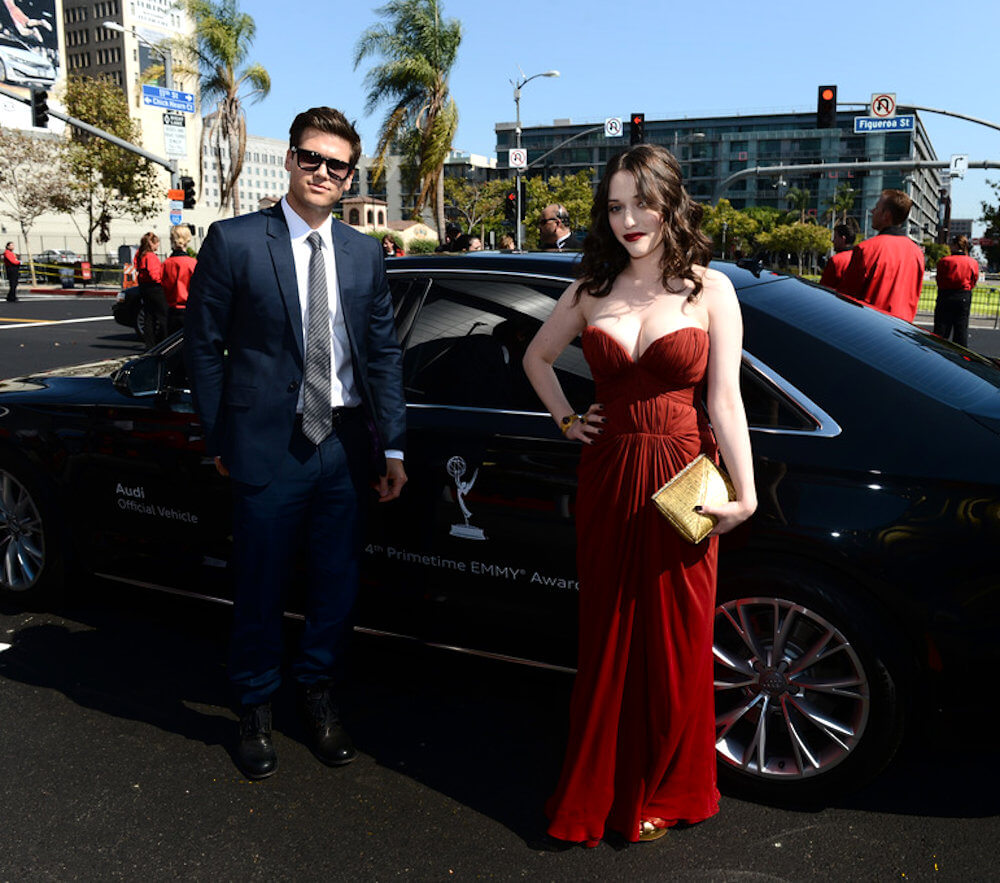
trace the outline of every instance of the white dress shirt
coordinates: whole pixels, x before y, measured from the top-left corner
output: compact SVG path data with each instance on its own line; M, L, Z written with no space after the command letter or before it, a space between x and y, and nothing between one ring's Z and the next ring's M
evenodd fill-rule
M331 407L356 407L362 402L355 383L345 319L340 306L340 292L331 232L333 220L331 214L316 231L320 235L326 273L330 324L333 330L331 353ZM308 288L309 266L313 250L306 238L314 231L288 204L287 198L283 197L280 204L288 227L294 260L301 313L304 354L308 332ZM402 451L391 449L384 452L388 459L404 459ZM297 412L303 412L304 387L303 383L297 402Z
M343 406L352 407L359 405L361 400L356 388L345 319L341 308L336 263L331 233L332 219L330 215L316 231L320 236L327 281L328 303L332 330L330 403L332 408ZM309 265L313 250L307 238L314 230L288 205L287 198L283 197L280 204L289 230L295 268L301 314L304 353L307 344L308 328L308 289ZM297 409L301 414L303 408L304 386L300 388Z

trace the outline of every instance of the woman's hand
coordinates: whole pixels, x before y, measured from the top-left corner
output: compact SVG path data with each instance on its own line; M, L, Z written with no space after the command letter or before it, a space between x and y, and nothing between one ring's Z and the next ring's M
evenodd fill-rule
M591 445L596 443L597 437L604 432L603 425L606 419L603 415L603 405L596 403L590 406L585 414L581 415L579 420L575 421L565 432L565 437Z
M717 523L708 536L716 536L728 532L750 517L756 509L756 503L751 504L741 501L732 501L716 506L703 506L694 508L702 515L716 517Z

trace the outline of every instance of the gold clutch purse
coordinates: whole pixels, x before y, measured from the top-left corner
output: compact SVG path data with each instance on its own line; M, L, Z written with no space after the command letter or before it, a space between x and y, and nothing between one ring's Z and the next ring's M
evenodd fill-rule
M693 544L700 543L715 526L717 519L694 511L696 505L715 506L735 499L735 492L729 478L705 454L700 454L654 494L652 501L683 538Z

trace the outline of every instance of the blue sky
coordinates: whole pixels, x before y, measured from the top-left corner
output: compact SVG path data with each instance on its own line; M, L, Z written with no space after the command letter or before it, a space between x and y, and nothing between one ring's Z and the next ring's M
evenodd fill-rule
M443 0L444 16L461 20L464 35L450 83L461 117L455 147L484 155L494 154L494 123L515 118L511 81L521 67L528 76L554 67L562 77L535 79L524 88L521 101L522 124L547 124L557 117L592 123L642 110L648 119L730 114L814 110L818 84L838 84L840 101L867 102L872 92L895 92L899 103L944 109L1000 123L1000 89L994 68L1000 23L1000 2L977 0L954 6L891 2L748 2L674 3L633 0L628 4L592 0L540 3ZM377 3L242 0L241 9L254 17L258 31L251 58L265 66L273 78L271 95L248 109L248 128L253 134L284 139L295 112L320 103L338 107L357 122L367 153L374 147L382 112L363 116L365 68L353 71L353 49L361 32L376 21ZM939 115L921 114L939 158L965 152L971 160L1000 160L1000 131ZM971 172L953 185L953 217L979 217L981 200L993 197L985 179L1000 180L1000 170Z

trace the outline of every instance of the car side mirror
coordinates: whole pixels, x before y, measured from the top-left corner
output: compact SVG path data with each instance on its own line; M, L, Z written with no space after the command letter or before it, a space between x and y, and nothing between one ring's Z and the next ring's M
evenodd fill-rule
M132 397L145 397L158 395L162 391L164 375L164 358L158 354L142 357L128 363L119 370L114 379L114 385L121 392Z

